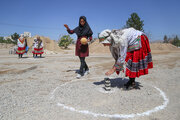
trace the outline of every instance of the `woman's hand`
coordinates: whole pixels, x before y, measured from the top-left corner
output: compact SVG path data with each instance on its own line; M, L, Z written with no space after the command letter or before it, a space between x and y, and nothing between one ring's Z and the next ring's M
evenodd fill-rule
M67 24L64 24L64 26L67 30L69 28Z
M116 68L114 66L113 68L109 70L109 71L104 74L108 76L109 76L115 72L116 70Z

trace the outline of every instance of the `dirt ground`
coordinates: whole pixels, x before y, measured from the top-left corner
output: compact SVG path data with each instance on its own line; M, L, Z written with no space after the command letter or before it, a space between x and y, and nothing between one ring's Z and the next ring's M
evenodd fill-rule
M9 55L7 49L0 49L0 119L3 120L120 120L124 119L133 120L179 120L180 118L180 66L180 50L170 51L153 51L153 56L154 68L149 70L149 74L145 76L142 76L136 80L137 89L125 91L123 89L123 84L127 82L129 78L125 78L124 80L115 74L111 75L111 82L112 86L110 92L107 92L103 89L104 85L105 72L112 67L114 61L110 54L96 54L92 53L86 60L90 69L90 74L79 79L76 79L76 73L80 66L78 57L74 56L74 50L64 50L63 52L56 54L46 55L42 58L33 58L31 54L25 55L23 59L18 59L16 55Z

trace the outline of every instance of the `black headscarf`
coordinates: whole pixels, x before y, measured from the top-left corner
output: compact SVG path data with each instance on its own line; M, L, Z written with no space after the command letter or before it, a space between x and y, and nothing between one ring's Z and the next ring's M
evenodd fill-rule
M81 16L79 19L79 26L74 29L74 31L77 35L79 37L85 36L89 37L92 36L93 33L88 23L87 22L86 17L85 16ZM83 27L80 23L80 21L82 18L85 22L84 26Z

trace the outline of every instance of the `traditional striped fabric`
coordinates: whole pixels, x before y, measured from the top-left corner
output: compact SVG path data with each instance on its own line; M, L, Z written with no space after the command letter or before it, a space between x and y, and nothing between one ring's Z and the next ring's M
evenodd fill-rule
M140 60L140 61L135 63L134 61L133 63L131 59L128 60L126 67L128 69L132 72L138 72L140 70L147 69L148 68L148 64L152 62L152 58L151 53L147 53L149 54L145 57L145 59Z
M17 51L16 49L16 54L24 54L25 52L25 47L18 47Z
M38 48L34 48L34 51L31 52L34 54L43 54L44 53L43 48L37 49Z
M115 64L114 66L116 69L116 71L122 71L124 69L123 66L125 64L121 63L119 64Z
M148 74L148 69L149 69L153 68L153 64L152 59L151 51L148 38L146 37L148 36L142 35L141 36L141 43L142 47L140 49L129 52L127 52L126 61L125 59L126 63L126 76L129 76L131 78L139 77L139 76Z
M138 37L133 43L129 44L128 48L128 52L129 52L140 49L142 47L141 42L141 36L138 36ZM131 44L132 44L132 45L131 46Z

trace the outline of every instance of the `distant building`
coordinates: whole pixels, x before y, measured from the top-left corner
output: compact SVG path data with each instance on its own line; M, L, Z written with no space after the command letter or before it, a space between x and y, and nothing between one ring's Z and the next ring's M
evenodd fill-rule
M31 33L29 32L24 32L24 37L31 37Z

